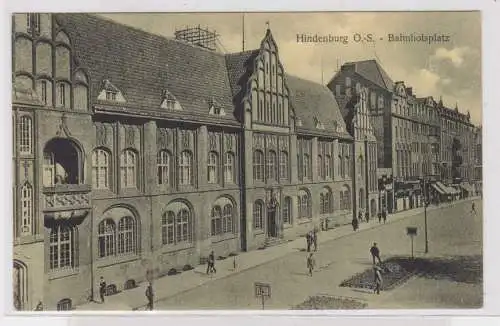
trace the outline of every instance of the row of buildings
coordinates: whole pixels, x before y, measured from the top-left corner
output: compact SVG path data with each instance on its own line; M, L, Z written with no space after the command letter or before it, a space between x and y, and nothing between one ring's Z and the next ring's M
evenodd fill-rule
M198 28L178 31L172 40L86 14L14 14L12 35L14 207L14 304L17 309L31 310L41 301L47 310L65 310L97 297L99 277L107 279L109 294L136 286L141 281L200 264L212 249L221 258L240 251L252 250L297 237L320 225L332 227L348 223L361 211L374 216L383 209L391 212L422 205L421 182L449 184L466 180L469 187L480 182L480 133L467 116L427 97L419 98L401 82L393 82L375 60L345 64L327 86L287 74L271 31L267 29L258 49L230 54L215 52L215 34Z

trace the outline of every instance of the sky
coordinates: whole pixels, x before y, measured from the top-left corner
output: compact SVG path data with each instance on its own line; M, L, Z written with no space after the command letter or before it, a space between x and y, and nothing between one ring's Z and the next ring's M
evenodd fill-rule
M457 104L459 111L465 113L470 112L472 121L476 124L481 124L482 116L481 79L481 17L479 12L341 12L269 13L245 13L245 50L258 49L266 31L268 23L278 47L279 57L287 73L320 83L326 84L334 75L340 65L345 62L372 59L377 59L393 81L404 81L407 87L413 87L413 91L418 97L433 96L437 101L441 96L446 107L454 108ZM112 14L108 13L99 15L109 19L167 37L174 37L175 30L200 25L218 33L221 52L231 53L242 51L243 27L242 13L154 13ZM402 43L398 42L389 42L388 34L446 35L449 41L429 44L425 42ZM300 34L326 36L346 36L348 40L347 44L340 42L304 43L297 40ZM366 40L370 34L373 41L354 41L356 33Z

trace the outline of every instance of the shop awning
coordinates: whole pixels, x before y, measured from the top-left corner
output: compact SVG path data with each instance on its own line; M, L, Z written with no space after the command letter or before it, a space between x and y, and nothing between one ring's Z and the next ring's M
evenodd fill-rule
M444 184L440 182L436 182L436 185L443 190L446 194L451 195L457 194L460 193L459 191L452 187L444 185Z
M459 186L466 191L470 193L474 192L473 191L471 187L468 183L461 183Z
M445 195L446 193L445 191L440 188L435 184L432 184L431 187L435 189L437 191L442 195Z

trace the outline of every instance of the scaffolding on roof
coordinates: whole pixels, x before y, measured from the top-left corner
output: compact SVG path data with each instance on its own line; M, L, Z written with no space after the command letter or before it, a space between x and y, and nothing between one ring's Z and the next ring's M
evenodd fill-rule
M209 31L208 28L204 29L199 26L193 27L187 27L184 29L175 31L175 38L178 40L182 40L190 43L194 45L198 46L214 51L216 50L217 33L214 31Z

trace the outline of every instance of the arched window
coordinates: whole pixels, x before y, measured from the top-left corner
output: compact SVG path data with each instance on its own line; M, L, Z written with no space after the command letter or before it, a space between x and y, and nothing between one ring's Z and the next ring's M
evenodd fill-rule
M303 177L307 179L310 179L311 177L311 169L310 164L311 162L310 157L308 154L304 154L303 157Z
M351 208L351 196L349 187L346 185L345 184L342 188L343 196L343 203L344 201L343 209L346 210Z
M253 154L253 174L254 180L263 181L264 179L264 156L261 150L255 150Z
M193 163L192 155L191 152L187 151L182 151L180 157L180 184L183 185L192 185Z
M325 176L327 179L331 179L333 174L332 171L333 167L333 163L332 158L330 155L326 155L325 160Z
M80 150L71 140L60 138L55 138L48 142L44 149L44 154L43 175L44 186L52 186L62 184L77 184L83 182L83 164Z
M286 224L291 224L292 222L292 205L291 198L287 196L287 197L284 198L284 203L282 209L283 223Z
M267 161L267 167L266 165L267 178L268 180L272 180L276 179L276 171L277 167L276 160L276 152L275 152L271 150L271 151L268 152Z
M339 208L340 210L344 210L345 208L345 206L344 193L342 189L339 193Z
M118 254L127 254L136 252L136 230L134 218L130 216L126 216L121 218L118 224L118 246L117 250Z
M174 244L175 242L175 233L174 235L175 227L175 213L171 211L167 211L169 212L164 213L162 217L162 241L163 245Z
M103 257L111 256L115 254L115 237L116 227L114 221L110 219L105 219L99 223L98 228L98 256L102 258Z
M346 87L351 87L351 79L350 77L346 77L345 82Z
M93 187L97 189L109 189L110 179L110 155L108 151L104 149L98 148L93 151L92 156L92 175Z
M312 214L311 200L310 196L308 192L304 190L300 190L298 196L298 206L299 218L311 218Z
M33 126L31 117L25 115L20 118L19 129L20 134L19 145L19 150L21 154L31 154L33 151Z
M165 150L160 150L162 151L158 152L157 158L158 178L158 184L161 185L170 185L171 183L170 177L171 169L171 156L169 152Z
M13 300L14 306L16 310L24 310L28 301L28 284L27 269L26 265L22 262L14 259L13 266Z
M56 94L57 101L56 104L58 107L69 108L70 106L70 87L67 83L62 82L57 85Z
M218 183L218 154L214 152L209 152L208 155L208 173L207 175L208 179L208 183L215 184L213 183Z
M288 153L284 151L281 151L280 154L279 162L280 166L280 179L285 180L289 179L288 178L289 173L288 170Z
M318 178L323 179L325 177L324 172L323 157L320 155L318 155L317 160L317 168Z
M224 178L225 182L230 183L234 183L235 177L235 162L233 153L229 152L228 151L225 155L224 166Z
M67 226L59 225L52 228L49 237L49 264L50 270L72 269L77 266L76 261L76 248L77 240L75 234L75 228Z
M33 188L29 183L25 183L21 189L21 216L22 218L20 227L21 235L29 235L33 233Z
M60 300L57 304L57 310L60 311L67 311L72 310L72 300L68 298L67 298Z
M222 234L222 211L220 207L221 206L216 206L212 208L211 219L211 235L213 236Z
M222 229L223 233L232 233L233 231L233 224L234 226L233 219L233 207L229 204L224 205L223 214Z
M325 188L321 191L320 196L320 214L325 214L332 213L333 211L333 195L330 189L326 188Z
M256 201L253 206L253 220L254 228L259 230L263 229L263 205L262 201Z
M121 180L121 184L122 188L137 188L137 157L136 152L130 149L126 149L121 153L120 162Z

